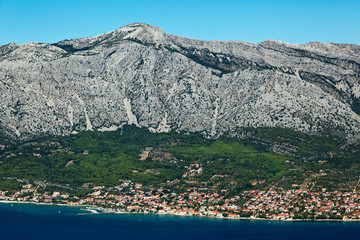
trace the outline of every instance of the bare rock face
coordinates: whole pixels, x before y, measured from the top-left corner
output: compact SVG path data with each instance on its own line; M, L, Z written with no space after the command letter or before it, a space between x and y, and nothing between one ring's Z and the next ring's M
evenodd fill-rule
M166 132L172 130L197 131L209 137L217 137L226 132L235 133L239 127L283 127L309 133L326 133L330 128L351 140L357 139L360 133L360 45L309 43L303 46L275 41L266 41L258 44L235 41L227 42L194 40L166 34L157 27L139 23L135 23L105 34L88 38L61 41L55 44L27 43L23 45L9 44L0 47L0 137L12 139L27 139L42 135L53 134L58 135L87 130L112 131L128 123L147 128L154 132Z

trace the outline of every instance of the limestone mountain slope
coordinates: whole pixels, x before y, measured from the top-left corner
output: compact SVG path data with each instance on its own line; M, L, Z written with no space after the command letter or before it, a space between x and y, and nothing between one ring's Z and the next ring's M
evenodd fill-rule
M236 133L237 129L243 127L283 127L309 133L325 133L330 130L346 136L350 140L358 139L360 130L360 46L355 45L312 42L304 45L298 45L269 40L258 44L238 41L227 42L194 40L167 34L157 27L141 23L135 23L105 34L88 38L61 41L55 44L29 43L22 45L12 43L0 47L0 133L3 140L22 140L41 135L53 134L57 135L86 130L113 130L126 124L134 124L160 133L172 130L199 131L210 137L217 137L226 132Z

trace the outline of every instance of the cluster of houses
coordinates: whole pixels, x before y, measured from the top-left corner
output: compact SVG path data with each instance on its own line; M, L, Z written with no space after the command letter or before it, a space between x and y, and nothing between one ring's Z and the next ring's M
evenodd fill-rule
M14 201L23 202L44 203L57 203L56 199L57 200L62 200L69 199L70 195L66 193L61 193L56 191L51 193L47 192L41 193L37 192L37 191L40 186L34 187L34 186L30 184L23 185L23 189L15 191L6 191L0 190L0 200L3 201Z
M248 200L243 204L242 212L247 212L253 217L261 217L280 220L295 219L332 219L353 220L360 219L360 192L343 192L337 191L327 192L325 188L320 192L313 192L306 189L304 190L292 190L279 192L273 191L256 191L256 190L244 192L242 195L242 199Z
M28 184L18 191L0 191L0 200L7 201L19 201L39 203L55 203L59 204L96 206L115 210L115 212L131 212L165 214L170 214L188 216L201 216L235 218L284 220L307 219L324 219L355 220L360 218L360 194L356 192L341 192L337 191L329 192L325 190L321 192L312 192L308 190L270 191L247 191L240 195L226 198L222 195L226 190L219 193L198 192L190 189L181 193L177 193L165 188L153 189L144 188L141 184L128 181L124 181L117 186L108 188L101 186L92 186L89 192L86 196L82 197L71 196L67 193L55 192L45 192L41 193L37 192L38 187ZM195 170L199 167L195 165Z

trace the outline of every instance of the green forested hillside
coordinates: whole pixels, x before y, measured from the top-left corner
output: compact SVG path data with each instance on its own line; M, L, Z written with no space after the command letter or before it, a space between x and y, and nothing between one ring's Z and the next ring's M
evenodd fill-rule
M205 139L200 133L178 133L174 132L157 134L151 133L148 130L131 126L126 126L114 132L106 132L88 131L73 135L54 137L44 137L33 141L20 144L12 148L2 151L0 157L0 176L4 185L9 186L11 178L24 179L30 181L38 180L78 188L89 182L95 185L116 185L121 180L127 179L151 187L158 187L165 186L179 190L189 188L217 191L224 189L230 193L253 188L269 188L274 185L286 188L298 188L307 179L321 183L330 187L350 187L359 176L358 151L355 145L341 150L340 140L328 137L312 136L285 129L241 129L248 137L241 140L229 137L222 137L216 140Z

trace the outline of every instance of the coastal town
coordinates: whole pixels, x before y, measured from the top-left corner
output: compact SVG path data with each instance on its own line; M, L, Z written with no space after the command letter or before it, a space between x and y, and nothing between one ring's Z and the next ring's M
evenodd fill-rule
M80 197L65 192L55 191L45 191L44 186L28 184L23 185L22 189L17 191L0 191L0 202L19 202L43 204L60 204L72 206L83 206L92 213L139 213L168 214L184 216L194 216L236 219L260 219L286 221L305 220L334 221L353 221L360 220L360 193L355 191L351 192L331 191L324 189L320 192L313 192L308 189L298 190L278 190L260 191L256 190L246 191L239 195L228 197L226 188L216 193L201 192L190 189L181 193L177 193L165 188L150 189L126 179L116 187L90 186L84 196Z

